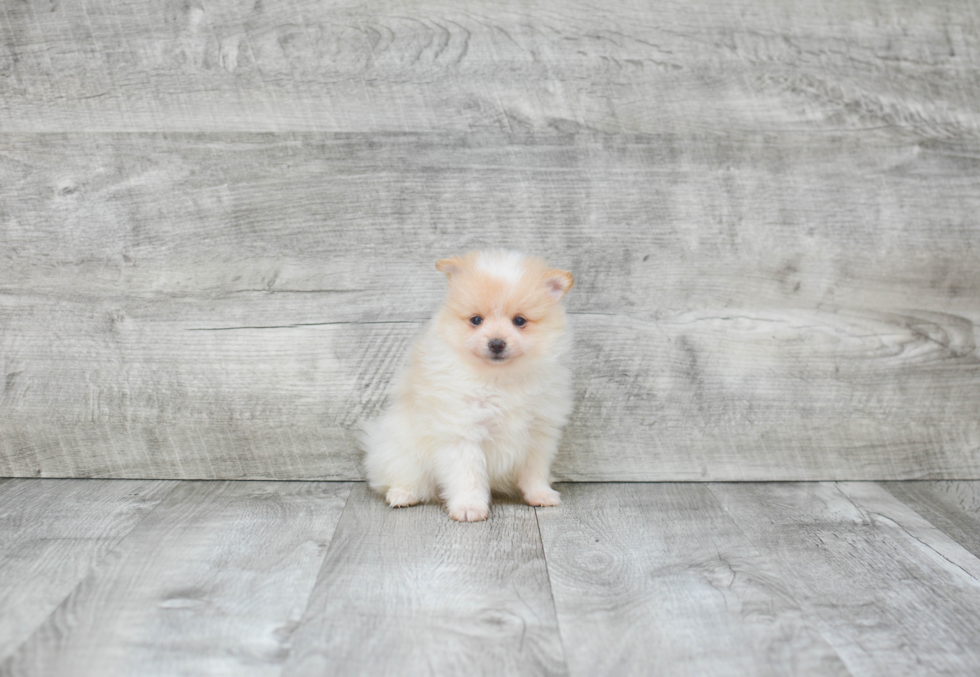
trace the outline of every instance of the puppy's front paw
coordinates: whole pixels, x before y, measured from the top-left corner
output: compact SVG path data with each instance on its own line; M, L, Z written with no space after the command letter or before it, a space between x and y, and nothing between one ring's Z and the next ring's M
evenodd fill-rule
M453 520L464 522L473 522L487 520L489 513L489 505L485 503L452 503L448 505L449 515Z
M530 491L524 492L524 499L530 506L547 507L557 506L561 504L560 493L548 487L541 487Z
M419 503L421 500L409 491L395 487L391 487L386 494L386 500L392 508L408 507Z

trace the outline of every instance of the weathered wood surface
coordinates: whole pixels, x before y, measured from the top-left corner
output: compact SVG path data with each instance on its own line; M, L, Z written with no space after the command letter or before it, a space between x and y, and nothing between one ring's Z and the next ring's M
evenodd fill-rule
M562 507L537 511L567 660L572 675L783 675L798 674L850 675L841 660L797 603L791 591L764 554L747 540L704 484L561 484Z
M902 529L918 543L922 552L934 559L941 560L943 565L952 564L980 584L980 559L938 527L887 491L878 483L856 482L840 482L837 486L840 491L863 510L867 511L873 519L893 524ZM951 509L947 514L956 513Z
M355 485L299 629L293 636L291 651L283 675L382 674L567 675L548 579L547 567L533 507L497 501L487 522L463 524L452 521L441 506L429 505L393 510L363 484Z
M5 3L0 12L0 476L358 479L362 477L350 429L381 406L391 372L442 293L434 258L479 246L505 246L540 253L577 274L569 302L578 330L577 407L555 470L561 480L980 479L980 357L976 349L980 307L980 112L980 23L966 0L887 6L871 2L709 1L660 5L557 3L428 2L340 7L311 2L93 3L68 0L43 11L33 3Z
M980 557L980 483L953 481L949 482L892 482L882 484L892 494L977 557Z
M176 482L96 480L34 480L13 479L0 481L0 661L6 658L38 628L49 615L109 552L175 487Z
M184 483L175 488L77 587L18 651L0 665L0 675L279 675L288 652L290 637L301 617L351 486L345 483Z
M936 486L953 499L932 504L929 518L895 498L900 488L920 492L922 483L803 484L564 484L562 507L536 510L501 499L485 524L457 524L438 505L392 510L362 484L326 483L0 480L0 647L0 676L431 674L908 675L976 674L980 662L980 559L945 534L940 525L960 519L980 490L980 482Z
M555 471L563 479L729 479L980 477L980 368L975 339L980 312L980 230L971 217L980 210L980 173L963 173L964 160L948 147L896 144L887 137L771 137L689 145L671 138L577 137L557 140L398 138L129 136L49 137L13 135L0 165L7 228L0 317L7 383L0 406L0 474L28 476L359 479L359 456L348 431L381 406L393 370L442 294L443 281L431 262L439 254L492 243L543 252L578 275L569 303L578 333L577 404Z
M942 675L974 674L980 669L980 645L977 641L977 629L980 625L980 561L938 530L922 524L916 514L875 484L710 484L709 489L754 545L766 553L789 591L855 675L919 674Z
M826 124L849 129L891 125L944 138L980 133L980 91L971 86L980 60L980 29L970 0L886 4L837 0L816 4L802 0L751 0L657 3L438 1L343 4L298 0L286 4L245 0L209 2L64 1L51 6L5 2L0 13L0 131L325 131L348 132L407 131L580 131L709 134L718 129L795 131L804 126Z

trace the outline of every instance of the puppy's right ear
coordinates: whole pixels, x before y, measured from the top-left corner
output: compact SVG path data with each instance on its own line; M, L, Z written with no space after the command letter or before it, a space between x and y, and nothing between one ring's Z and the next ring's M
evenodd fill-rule
M573 276L570 272L556 269L547 271L545 278L546 287L554 300L558 301L571 289L574 284L574 280Z
M451 278L462 270L462 261L457 256L436 261L436 269L446 274L447 278Z

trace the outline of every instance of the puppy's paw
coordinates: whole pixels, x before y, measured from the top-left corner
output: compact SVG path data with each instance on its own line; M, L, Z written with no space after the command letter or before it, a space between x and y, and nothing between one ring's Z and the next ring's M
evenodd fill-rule
M546 486L524 492L524 499L530 506L545 507L551 507L561 505L560 493Z
M462 522L474 522L486 520L489 515L489 505L485 503L451 503L448 507L449 515L452 519Z
M408 507L420 503L420 499L409 491L395 487L391 487L386 494L386 500L392 508Z

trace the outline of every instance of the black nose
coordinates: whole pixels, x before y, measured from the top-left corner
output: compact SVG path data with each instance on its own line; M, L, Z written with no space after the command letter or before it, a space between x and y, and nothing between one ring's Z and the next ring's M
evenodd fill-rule
M491 351L494 355L498 355L504 351L506 347L506 342L501 339L493 339L489 341L488 345Z

